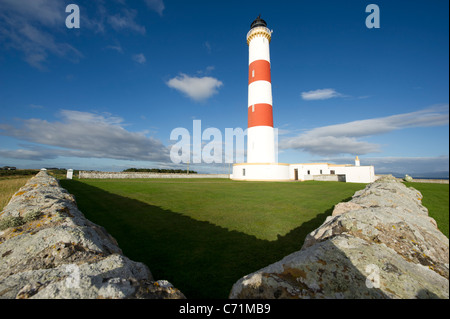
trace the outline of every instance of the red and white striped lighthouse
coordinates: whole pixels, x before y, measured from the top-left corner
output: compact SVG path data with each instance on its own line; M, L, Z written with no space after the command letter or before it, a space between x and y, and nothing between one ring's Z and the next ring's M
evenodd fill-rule
M235 163L230 178L234 180L259 181L278 181L301 180L313 180L315 175L330 174L334 174L344 175L347 182L370 183L374 181L375 176L373 166L360 166L359 157L355 158L355 165L333 165L326 163L316 163L294 164L278 163L276 144L277 132L274 128L271 76L270 50L269 46L271 39L272 31L268 29L265 21L259 16L253 22L247 35L247 43L249 47L248 101L247 159L247 163Z
M275 163L275 150L273 121L272 98L270 55L269 44L271 40L272 31L269 30L265 21L258 16L251 25L251 28L247 35L247 43L249 47L249 68L248 91L248 122L247 145L247 163Z
M231 178L236 180L271 181L278 180L282 181L289 180L289 164L281 163L277 162L274 124L273 119L270 51L269 46L271 39L272 31L268 29L265 21L258 16L251 25L250 30L247 34L247 43L249 47L248 101L248 119L247 142L247 163L234 163Z

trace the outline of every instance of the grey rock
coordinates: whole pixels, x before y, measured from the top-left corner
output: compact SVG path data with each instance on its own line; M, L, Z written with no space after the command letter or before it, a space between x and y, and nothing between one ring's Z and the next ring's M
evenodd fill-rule
M72 299L111 298L115 299L130 298L184 298L183 294L171 284L161 286L154 280L148 267L142 263L132 261L124 256L115 239L102 227L87 220L77 207L74 197L61 187L55 179L42 170L14 195L0 215L0 220L12 217L21 218L23 222L20 226L7 228L0 232L0 298L63 298Z
M449 239L437 229L435 221L429 216L427 210L421 203L422 195L416 190L405 186L392 177L383 177L355 194L350 202L337 204L333 212L320 227L308 235L301 250L292 254L277 262L242 278L234 284L230 293L230 298L397 298L407 299L414 298L449 298Z

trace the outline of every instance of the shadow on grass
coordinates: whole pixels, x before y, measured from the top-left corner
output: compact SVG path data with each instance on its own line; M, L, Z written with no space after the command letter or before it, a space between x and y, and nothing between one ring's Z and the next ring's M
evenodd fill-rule
M236 231L232 231L210 223L201 221L133 199L114 194L75 180L61 180L61 185L76 197L78 207L89 220L102 226L116 239L125 256L133 260L145 263L150 269L155 280L166 279L183 292L187 298L196 299L227 298L233 284L243 276L267 266L300 249L307 234L321 225L327 216L331 215L333 207L318 215L313 219L294 229L284 236L279 236L277 241L267 241Z

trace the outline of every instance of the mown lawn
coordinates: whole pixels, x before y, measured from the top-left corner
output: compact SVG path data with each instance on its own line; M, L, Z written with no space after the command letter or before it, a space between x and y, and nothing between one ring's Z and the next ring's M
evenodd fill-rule
M232 285L241 277L279 260L285 256L300 249L307 234L321 225L337 203L351 198L355 191L364 188L365 184L326 182L283 183L279 182L240 182L220 179L184 180L141 180L61 180L62 186L75 196L80 209L88 219L105 227L117 240L125 255L133 260L143 262L148 265L156 280L161 279L169 280L189 298L227 298Z
M326 182L282 183L239 182L219 179L185 180L62 180L60 185L76 196L78 205L87 218L105 227L117 240L125 255L134 260L143 262L149 266L156 280L168 279L189 298L226 298L233 283L241 277L270 264L299 249L308 233L320 226L327 216L331 214L334 205L341 201L350 199L355 191L364 188L365 184L353 184ZM409 187L417 188L424 197L422 201L438 224L439 229L448 237L449 233L449 184L405 183ZM0 177L0 211L10 198L30 177Z
M435 219L438 225L439 230L449 238L449 184L418 183L404 183L406 186L414 188L421 192L423 196L422 203L429 211L429 216Z

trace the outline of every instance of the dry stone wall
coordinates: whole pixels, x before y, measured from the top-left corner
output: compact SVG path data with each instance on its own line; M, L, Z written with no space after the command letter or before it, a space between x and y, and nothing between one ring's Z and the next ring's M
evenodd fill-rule
M409 181L411 182L422 183L430 183L445 184L449 184L449 180L437 179L413 179Z
M79 171L79 178L102 179L117 179L121 178L126 179L151 178L164 178L168 179L173 178L225 178L229 179L231 175L225 174L173 174L157 173L135 172L95 172Z
M131 260L124 255L113 237L102 227L87 220L77 207L74 197L61 187L56 179L41 171L14 195L9 203L0 214L0 299L23 298L65 298L76 299L106 298L119 299L132 298L155 299L173 299L184 298L183 294L171 284L164 280L155 281L150 271L146 265Z
M317 229L308 235L301 249L279 261L244 277L234 284L230 293L230 298L372 298L399 298L403 299L420 298L449 298L449 239L438 230L435 220L428 216L428 210L421 204L422 194L413 188L408 188L391 176L385 176L360 191L355 193L351 201L336 205L332 215Z

